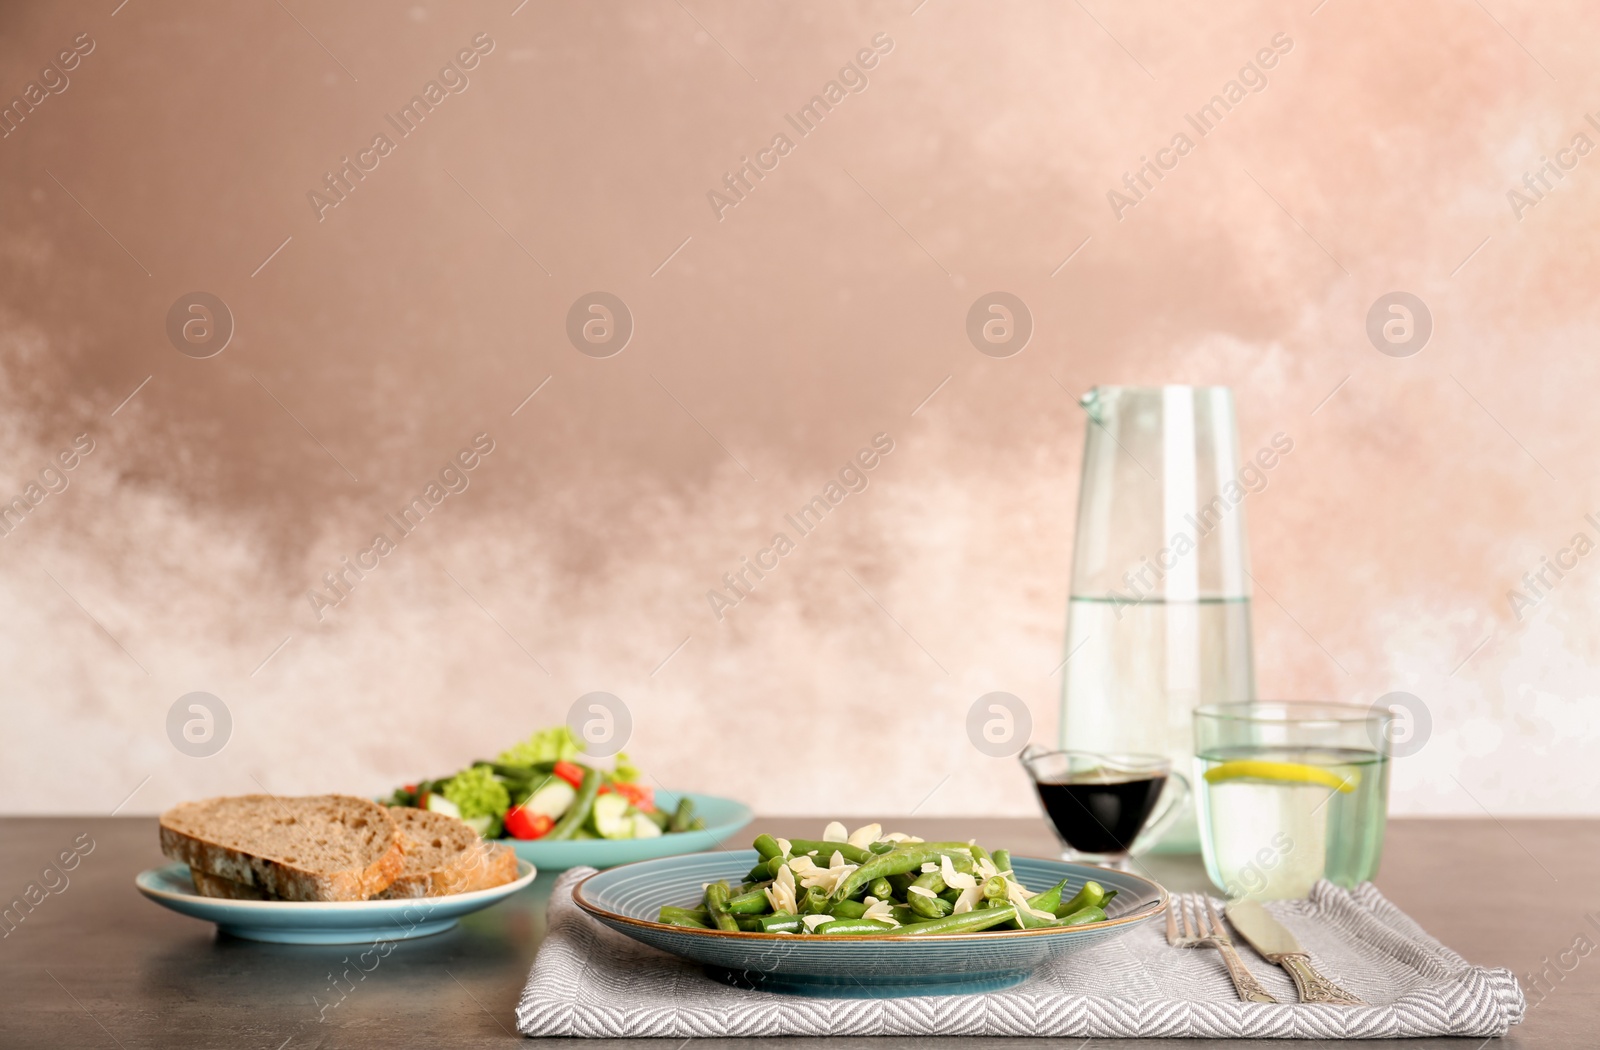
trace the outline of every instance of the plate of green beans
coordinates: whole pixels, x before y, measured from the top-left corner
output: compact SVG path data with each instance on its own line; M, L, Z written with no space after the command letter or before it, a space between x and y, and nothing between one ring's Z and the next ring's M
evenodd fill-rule
M699 853L631 864L590 876L574 888L574 902L602 923L645 943L704 965L709 976L738 986L803 995L856 998L979 992L1019 984L1044 960L1105 941L1165 912L1168 896L1158 884L1131 873L1055 860L1019 857L972 842L927 842L870 825L850 833L835 822L814 841L759 834L749 850Z

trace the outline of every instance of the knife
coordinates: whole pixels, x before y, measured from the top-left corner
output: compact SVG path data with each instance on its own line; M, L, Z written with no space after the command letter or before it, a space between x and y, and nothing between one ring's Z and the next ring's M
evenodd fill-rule
M1252 900L1233 900L1224 907L1227 918L1237 931L1266 961L1280 966L1289 973L1295 984L1302 1002L1347 1005L1364 1005L1364 1001L1342 989L1317 972L1310 963L1309 955L1290 931L1268 913L1260 903Z

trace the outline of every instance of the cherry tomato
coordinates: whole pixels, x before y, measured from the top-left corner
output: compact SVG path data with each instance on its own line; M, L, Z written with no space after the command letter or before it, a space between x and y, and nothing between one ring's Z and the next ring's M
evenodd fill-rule
M567 782L576 789L581 786L584 774L584 770L576 764L566 761L559 761L554 764L553 774Z
M518 805L508 810L503 822L506 833L516 839L527 840L540 839L554 827L554 820L546 814L531 814Z

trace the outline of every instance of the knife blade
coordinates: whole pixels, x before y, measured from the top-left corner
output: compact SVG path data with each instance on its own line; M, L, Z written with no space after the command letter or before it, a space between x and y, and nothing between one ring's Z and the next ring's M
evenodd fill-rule
M1267 961L1283 968L1293 979L1302 1002L1348 1005L1364 1005L1364 1001L1344 990L1320 974L1312 967L1309 956L1294 935L1276 919L1257 901L1244 899L1229 902L1224 908L1227 918L1244 940Z

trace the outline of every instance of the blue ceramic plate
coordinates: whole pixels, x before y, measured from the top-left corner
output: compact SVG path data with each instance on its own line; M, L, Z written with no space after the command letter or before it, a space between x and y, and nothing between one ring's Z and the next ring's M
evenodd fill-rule
M415 938L449 930L464 915L486 908L527 886L536 877L533 865L518 861L518 878L495 888L441 897L343 902L244 901L200 896L193 885L187 864L175 863L142 872L135 879L139 891L160 905L188 916L216 923L221 932L249 940L304 944L350 944Z
M1111 903L1105 923L1060 929L993 931L955 935L833 937L685 929L655 922L662 905L697 906L706 883L724 879L737 885L758 859L754 849L705 853L642 862L591 875L574 888L575 903L604 924L645 944L706 965L712 977L743 987L831 998L874 998L983 992L1019 984L1045 959L1075 952L1118 936L1166 911L1167 892L1154 882L1126 872L1045 859L1013 858L1013 870L1023 884L1038 893L1066 877L1068 895L1090 880L1121 891Z
M693 800L696 814L706 823L706 830L668 834L657 838L613 840L595 839L554 841L501 839L502 843L512 846L519 857L536 865L540 870L557 871L579 866L589 866L603 869L634 862L713 849L750 823L754 816L748 807L734 800L708 795L658 790L655 794L656 805L663 810L672 812L685 795Z

